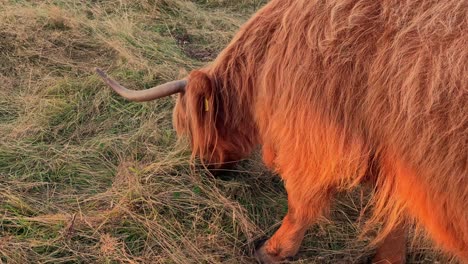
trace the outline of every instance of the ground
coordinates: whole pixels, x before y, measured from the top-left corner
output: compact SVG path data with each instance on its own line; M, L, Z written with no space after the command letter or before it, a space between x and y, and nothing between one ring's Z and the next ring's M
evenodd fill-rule
M288 208L281 179L265 170L256 153L234 170L214 177L198 166L190 166L187 144L176 139L171 120L172 98L146 103L130 103L111 92L92 71L97 65L130 88L145 88L183 76L188 71L210 62L229 41L241 24L266 2L258 0L138 0L102 1L46 0L42 1L0 0L0 263L254 263L251 253L255 241L274 232ZM362 190L340 195L329 215L309 232L296 261L300 263L365 263L374 252L372 248L365 248L367 238L358 239L360 209L365 205L366 192ZM447 263L451 260L432 250L428 243L420 239L410 241L409 263Z

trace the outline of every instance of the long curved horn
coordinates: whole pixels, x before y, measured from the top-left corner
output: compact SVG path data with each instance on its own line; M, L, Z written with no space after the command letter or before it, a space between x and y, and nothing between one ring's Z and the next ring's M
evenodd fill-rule
M96 71L103 80L109 86L116 92L123 97L131 101L142 102L149 101L172 95L178 93L183 93L187 84L187 80L179 80L166 83L146 90L130 90L124 87L114 80L109 77L100 69L96 67Z

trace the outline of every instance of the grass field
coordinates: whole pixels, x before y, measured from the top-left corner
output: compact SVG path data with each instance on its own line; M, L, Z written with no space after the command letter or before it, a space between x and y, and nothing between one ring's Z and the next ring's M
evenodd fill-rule
M0 263L254 263L251 253L254 241L275 231L287 209L286 196L280 179L266 171L256 154L233 170L215 178L200 168L190 166L187 145L176 139L171 120L172 98L142 104L127 102L114 94L94 75L93 68L98 66L129 87L148 87L183 76L184 72L208 63L225 46L241 24L266 1L256 0L137 0L103 1L47 0L42 1L0 0ZM360 190L340 195L328 219L324 219L309 232L298 257L297 263L365 263L374 252L366 247L366 238L358 240L359 223L355 221L364 202ZM430 245L419 238L410 241L409 263L456 263L431 250Z

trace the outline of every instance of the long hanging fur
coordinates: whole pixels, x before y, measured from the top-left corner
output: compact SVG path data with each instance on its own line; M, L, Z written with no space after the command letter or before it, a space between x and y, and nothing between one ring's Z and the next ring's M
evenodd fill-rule
M375 184L372 224L386 222L380 237L384 236L407 215L423 226L438 245L463 259L468 260L468 37L468 1L450 0L426 0L418 1L334 0L326 1L304 0L273 0L257 13L238 33L213 64L191 74L186 94L181 97L175 110L175 125L178 131L188 131L192 140L193 153L211 162L219 164L244 157L258 144L263 145L265 162L282 176L289 190L296 192L306 200L323 200L323 190L348 190L370 178ZM212 110L207 112L202 109L207 97ZM369 175L370 168L377 168L377 173Z

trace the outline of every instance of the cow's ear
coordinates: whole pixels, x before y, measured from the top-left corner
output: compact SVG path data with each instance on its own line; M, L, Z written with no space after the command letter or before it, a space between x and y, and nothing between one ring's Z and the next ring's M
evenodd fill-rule
M213 82L207 74L201 71L191 71L189 78L189 84L186 91L187 95L190 99L192 105L191 109L195 112L198 117L202 118L210 115L214 111L215 105L215 93L214 86Z

